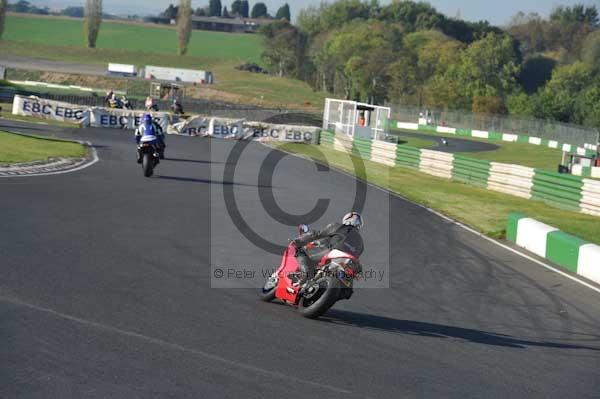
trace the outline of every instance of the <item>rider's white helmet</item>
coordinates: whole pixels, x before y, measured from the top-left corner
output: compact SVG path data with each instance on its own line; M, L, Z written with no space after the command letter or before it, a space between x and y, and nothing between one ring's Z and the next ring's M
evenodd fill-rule
M350 212L345 215L342 220L342 224L346 225L350 225L355 227L359 230L363 225L363 221L361 215L357 212Z

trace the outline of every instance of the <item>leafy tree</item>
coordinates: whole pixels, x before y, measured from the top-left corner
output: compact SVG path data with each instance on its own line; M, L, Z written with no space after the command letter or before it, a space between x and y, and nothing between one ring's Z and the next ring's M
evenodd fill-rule
M260 32L265 37L266 49L263 53L262 56L270 71L274 72L279 76L286 76L299 77L299 60L304 50L304 43L302 39L302 35L294 26L283 20L261 26Z
M253 7L251 13L251 17L253 18L257 18L266 17L268 14L267 6L263 3L261 2L257 2Z
M69 6L62 10L61 14L71 17L80 18L84 17L85 12L84 7L74 6Z
M333 30L339 28L352 21L360 19L367 20L370 14L368 4L364 3L359 0L340 0L321 8L320 13L320 31Z
M476 114L506 114L506 108L503 99L498 96L489 96L474 96L472 104L472 112Z
M221 16L222 8L221 1L219 0L209 0L208 12L208 16Z
M86 3L85 9L84 30L86 39L87 47L90 48L95 48L97 39L102 21L103 12L102 11L102 0L87 0Z
M511 115L529 117L533 116L535 113L537 96L530 96L523 92L517 92L507 97L506 104L507 109L509 114Z
M15 4L13 9L12 11L19 13L25 13L29 12L31 8L31 4L29 1L21 0Z
M234 0L231 6L231 14L239 16L241 15L241 0Z
M224 18L230 18L230 15L228 11L226 5L223 9L222 16Z
M597 30L587 36L583 46L582 55L582 60L585 65L596 73L600 73L600 30Z
M248 0L241 0L240 9L240 13L243 18L248 18L249 16L249 4Z
M391 78L389 98L396 103L412 103L421 104L430 102L431 93L427 93L426 87L434 76L444 74L448 66L458 61L463 44L437 31L423 31L411 33L405 36L402 42L402 48L395 50L396 60L389 66Z
M384 24L376 22L361 22L347 25L340 29L329 34L316 59L317 69L327 72L328 79L333 79L324 86L331 86L334 92L348 99L353 98L371 102L381 101L385 100L387 93L387 85L389 78L387 70L381 66L388 64L393 54L391 43L387 36L388 32ZM333 66L333 70L326 71Z
M497 96L502 98L514 91L516 87L516 77L520 68L520 60L515 48L515 42L508 36L491 33L484 38L471 44L462 55L461 62L452 67L454 76L457 78L465 96L472 99L476 97L492 97Z
M524 14L523 12L519 12L512 18L507 31L520 42L520 49L523 54L535 54L543 51L551 47L547 42L547 32L550 27L548 22L543 20L537 13Z
M310 6L303 9L299 11L296 22L296 25L300 31L313 38L317 36L321 31L320 17L321 11L325 5L322 3L320 9L314 6Z
M581 24L588 25L595 28L598 24L598 12L595 6L585 6L582 4L578 4L570 7L559 6L553 10L550 16L550 20L562 24Z
M169 19L174 20L177 18L178 11L178 7L173 5L174 4L169 4L169 5L165 11L162 14L164 17Z
M421 2L393 0L391 4L382 8L381 13L384 20L396 22L400 23L405 26L407 31L412 32L419 28L424 29L429 29L440 28L443 19L442 15L435 10L430 4Z
M561 67L554 70L552 78L544 88L538 95L539 105L536 111L536 117L547 119L552 119L564 122L574 122L573 116L577 113L577 105L579 96L593 81L591 72L583 63L579 62Z
M530 94L535 93L538 89L542 87L551 79L553 71L557 63L554 59L538 55L527 59L523 64L521 71L518 78L518 81L525 92Z
M553 24L553 28L551 32L552 37L557 43L561 47L567 52L567 59L578 58L584 38L593 30L598 27L598 12L595 6L584 7L583 5L576 5L572 7L558 7L550 14L550 20Z
M4 29L6 12L8 7L7 0L0 0L0 37L1 39Z
M283 19L289 22L291 20L290 9L290 8L287 2L281 7L279 8L276 14L276 19Z
M192 9L191 0L180 0L179 2L177 20L178 46L178 54L181 56L187 54L188 47L192 32Z
M598 128L600 125L600 78L596 75L589 86L580 93L576 100L576 110L572 122L583 125Z

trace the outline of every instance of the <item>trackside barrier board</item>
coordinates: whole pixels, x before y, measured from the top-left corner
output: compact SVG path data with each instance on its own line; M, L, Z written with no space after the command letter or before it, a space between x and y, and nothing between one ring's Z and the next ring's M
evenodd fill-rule
M195 117L185 121L173 124L167 131L172 134L178 134L198 136L208 136L217 138L255 140L260 141L282 141L304 143L314 143L321 129L309 126L283 125L263 123L259 122L250 122L243 120L224 118L217 118Z
M89 107L70 104L51 100L41 99L37 97L27 97L16 95L13 101L12 115L29 116L44 119L79 124L85 124L89 122Z
M136 129L142 122L143 115L149 113L145 111L138 111L95 107L88 110L90 114L89 124L82 126L87 126L105 128L130 129ZM154 121L160 125L165 132L170 124L169 114L164 112L158 112L156 113L151 113Z
M202 117L198 116L180 122L172 123L170 114L163 112L150 113L154 119L168 134L180 134L194 136L207 136L226 139L238 139L262 141L281 141L301 143L316 143L321 129L313 126L304 126L271 124L259 122L251 122L239 119ZM28 116L45 119L50 119L99 128L124 129L134 130L142 123L143 115L149 113L144 111L116 109L97 107L86 107L32 97L15 96L13 104L13 114Z

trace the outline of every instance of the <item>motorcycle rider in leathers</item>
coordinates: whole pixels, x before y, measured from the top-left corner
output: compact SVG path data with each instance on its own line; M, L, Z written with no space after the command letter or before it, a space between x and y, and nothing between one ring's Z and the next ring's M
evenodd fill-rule
M154 135L156 138L156 150L161 153L163 152L158 150L164 150L166 146L164 133L162 127L156 122L155 122L150 114L144 114L142 120L142 124L136 129L135 133L136 143L140 144L139 143L141 138L145 135Z
M301 278L300 285L314 277L316 265L331 250L336 249L353 255L358 258L364 250L364 244L359 231L363 224L362 218L360 214L356 212L350 212L344 216L341 223L332 223L328 225L320 231L309 231L295 238L292 243L298 250L296 256L301 274ZM308 244L319 239L319 246L312 248L304 248Z

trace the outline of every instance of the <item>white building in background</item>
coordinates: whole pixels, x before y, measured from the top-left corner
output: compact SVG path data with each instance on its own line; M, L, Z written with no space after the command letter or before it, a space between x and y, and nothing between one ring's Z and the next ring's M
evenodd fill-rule
M213 83L213 76L211 72L206 71L172 68L153 66L149 65L145 67L144 76L147 79L154 79L167 81L203 84L209 84Z

